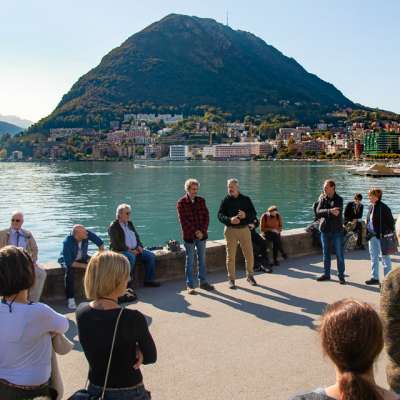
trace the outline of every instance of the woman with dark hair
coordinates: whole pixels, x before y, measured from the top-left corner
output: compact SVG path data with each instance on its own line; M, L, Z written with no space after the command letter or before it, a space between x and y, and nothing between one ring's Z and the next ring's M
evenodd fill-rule
M0 364L0 400L32 399L41 397L45 399L55 399L58 393L48 385L51 373L52 335L65 333L69 326L67 318L57 313L45 304L39 303L33 303L28 300L28 292L34 284L34 265L32 259L25 250L12 246L6 246L0 250L0 295L2 299L0 305L0 347L1 351Z
M396 394L380 387L375 382L373 365L383 348L383 328L378 314L370 305L350 299L345 299L329 305L323 317L319 329L323 351L335 365L336 373L336 380L335 384L324 389L318 389L312 392L294 397L292 400L397 400L400 398Z
M392 264L390 255L384 253L382 249L381 242L385 235L394 234L395 228L395 222L391 210L386 204L382 202L382 197L383 193L381 189L377 188L373 188L368 191L368 196L371 204L368 212L366 221L367 231L367 237L371 262L371 278L364 282L368 285L380 285L379 274L379 261L380 255L382 262L385 276L392 270Z
M281 253L283 258L286 259L287 257L282 245L281 233L283 229L283 220L276 206L272 206L268 208L267 212L262 215L260 225L260 230L264 239L272 242L273 246L273 261L275 266L279 266L278 257L278 252Z

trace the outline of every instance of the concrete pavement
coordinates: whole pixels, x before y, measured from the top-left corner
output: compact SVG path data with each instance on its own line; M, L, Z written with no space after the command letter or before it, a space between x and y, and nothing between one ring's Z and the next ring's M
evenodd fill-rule
M180 400L195 399L244 400L287 399L293 394L332 383L334 379L334 371L329 362L323 358L314 326L327 303L346 297L353 297L379 306L379 288L364 286L364 281L369 278L370 268L368 253L364 251L346 253L347 286L339 285L334 275L332 282L316 282L315 277L323 272L321 256L314 256L284 261L272 274L262 274L255 276L260 286L252 287L243 279L244 273L241 267L238 272L238 290L232 291L227 287L225 273L210 274L210 281L216 285L216 292L199 291L197 296L186 295L183 281L166 282L160 289L140 289L138 293L141 301L129 307L139 310L148 317L150 328L158 349L158 363L142 367L145 384L156 400ZM68 314L70 321L69 337L75 341L76 345L73 351L59 360L67 396L84 385L87 372L87 363L78 342L74 314ZM385 357L381 356L377 368L377 381L387 387L385 375ZM53 306L60 312L68 313L64 306L57 302ZM400 266L400 258L397 254L393 259L395 268Z

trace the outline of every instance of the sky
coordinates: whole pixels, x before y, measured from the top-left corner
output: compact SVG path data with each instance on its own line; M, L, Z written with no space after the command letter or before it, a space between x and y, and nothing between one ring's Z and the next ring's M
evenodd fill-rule
M225 24L228 11L230 27L252 32L287 55L294 58L307 70L332 83L354 102L400 113L400 26L398 19L400 12L400 0L385 0L378 2L371 0L248 0L244 2L237 0L167 0L63 0L0 0L0 114L6 115L10 114L36 121L50 113L78 78L100 63L102 57L133 34L170 13L177 13L212 18Z

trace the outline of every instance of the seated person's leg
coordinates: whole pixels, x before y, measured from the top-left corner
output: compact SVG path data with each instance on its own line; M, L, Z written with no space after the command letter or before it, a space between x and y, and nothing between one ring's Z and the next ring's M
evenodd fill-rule
M144 264L145 268L145 276L144 280L145 284L152 283L154 283L155 277L155 273L156 257L154 253L148 250L144 249L142 253L141 253L139 257L141 258Z
M131 279L128 283L128 288L133 288L134 281L135 277L135 273L136 257L132 252L127 251L122 253L128 260L130 264L131 270Z
M45 270L36 265L35 266L35 283L33 287L29 290L29 297L30 301L35 302L39 302L44 286L47 274Z

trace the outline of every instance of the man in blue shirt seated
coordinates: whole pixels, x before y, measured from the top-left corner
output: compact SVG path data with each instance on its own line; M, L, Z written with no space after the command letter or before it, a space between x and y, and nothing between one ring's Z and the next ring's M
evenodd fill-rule
M90 241L98 246L99 250L103 250L104 246L103 241L98 236L81 225L74 225L72 231L64 240L63 245L63 249L60 255L59 262L65 269L65 285L68 308L72 310L76 309L76 305L74 297L74 268L86 268L90 258L88 254L88 245Z
M120 302L127 302L136 300L137 296L133 288L136 259L140 259L145 266L145 271L144 286L153 287L159 287L160 283L155 281L155 272L156 258L154 253L144 248L138 233L131 220L131 207L127 204L122 204L117 207L116 218L110 225L108 231L110 239L110 249L117 252L120 252L128 258L131 268L131 281L129 282L126 294L120 299Z

